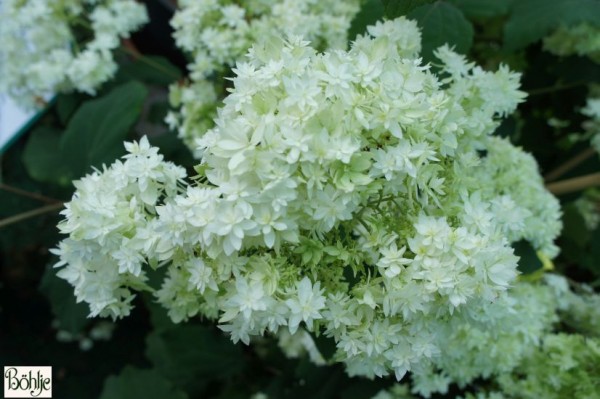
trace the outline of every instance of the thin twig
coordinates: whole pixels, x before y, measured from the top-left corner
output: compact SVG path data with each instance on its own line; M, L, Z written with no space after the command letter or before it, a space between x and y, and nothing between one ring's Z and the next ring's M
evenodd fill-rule
M556 195L565 194L582 190L589 187L600 186L600 172L574 178L563 180L546 185L546 188L551 192Z
M527 91L529 96L533 96L540 95L553 92L565 90L584 85L588 83L584 81L578 81L580 82L575 82L568 84L563 85L559 84L554 86L540 88Z
M544 176L545 182L550 182L555 180L568 172L595 154L597 153L593 148L589 147L574 157L568 160L554 169Z
M2 228L15 223L37 216L50 212L55 211L63 207L65 205L61 202L45 206L15 215L4 219L0 220L0 228Z
M62 201L57 199L51 198L37 193L31 192L15 187L2 183L0 183L0 190L8 191L22 196L27 197L43 202L51 204L62 203Z

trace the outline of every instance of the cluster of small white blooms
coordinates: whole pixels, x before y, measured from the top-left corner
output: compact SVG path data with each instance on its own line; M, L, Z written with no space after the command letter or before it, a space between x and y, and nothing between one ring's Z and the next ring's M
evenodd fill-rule
M225 0L185 0L178 3L180 8L175 14L171 22L175 30L174 35L177 45L191 55L193 62L189 65L191 82L188 86L175 85L171 87L173 106L180 109L168 115L168 122L172 128L177 130L182 138L191 148L195 146L194 140L204 134L212 125L212 121L216 115L217 102L216 97L224 97L226 93L223 78L227 76L232 68L241 60L253 43L287 35L298 35L302 36L320 50L331 49L345 49L347 45L347 35L352 19L359 10L360 0L339 1L335 0L279 0L271 2L252 0L237 1Z
M503 64L495 73L487 72L466 60L463 56L452 51L446 45L436 50L435 54L443 62L442 69L448 76L441 81L449 85L446 91L460 103L470 117L464 124L469 134L459 136L450 149L456 148L462 152L454 164L456 184L463 189L477 193L470 200L468 206L483 209L492 214L494 222L500 226L505 237L512 242L526 239L549 257L556 257L559 248L553 243L562 228L560 205L557 199L546 190L535 159L506 140L487 134L499 125L494 115L505 115L513 112L518 102L524 100L525 94L519 90L519 74L512 72ZM473 149L487 153L482 158L474 156ZM454 189L454 195L464 196L464 191ZM441 149L453 154L448 148Z
M78 184L78 191L67 209L61 230L71 236L60 245L61 262L68 266L60 273L75 286L78 298L90 303L94 314L124 315L129 311L130 289L145 289L142 265L167 265L168 271L156 297L176 323L199 314L218 321L221 329L229 333L233 341L249 342L251 337L285 328L293 335L301 328L333 338L337 346L336 360L344 362L350 375L381 376L393 373L399 380L409 371L426 374L438 362L447 339L438 333L454 320L479 325L491 301L508 307L507 291L518 273L510 240L524 237L552 254L547 231L558 217L549 201L531 204L525 193L537 193L540 178L532 161L503 141L488 138L498 124L497 118L514 109L524 96L515 86L518 76L505 69L489 73L470 65L441 81L419 59L420 35L415 23L402 18L370 26L367 35L358 38L349 51L338 50L320 53L300 38L262 42L249 51L247 63L238 63L231 93L224 101L214 127L197 141L202 160L196 182L176 195L176 180L154 171L168 169L145 144L145 151L156 161L146 182L161 185L147 201L137 177L122 184L115 194L115 170L130 169L126 161L88 179L105 183ZM493 170L493 146L510 155L511 172L524 180L510 183L500 166L481 178L477 168ZM498 217L509 210L545 226L537 234L509 216ZM441 50L451 63L446 70L455 71L462 58L446 48ZM108 273L108 289L98 290L95 280ZM509 184L524 184L529 177L532 189L505 187ZM96 202L108 195L112 199L105 204ZM494 98L486 91L494 87ZM126 217L116 210L127 209Z
M585 190L581 196L573 203L583 219L588 230L593 231L600 225L600 190L593 188Z
M218 104L224 95L224 89L218 87L214 82L203 79L199 79L186 84L174 84L169 87L169 100L170 104L174 109L168 113L165 121L172 131L176 131L178 135L193 153L196 158L200 158L200 154L195 153L196 141L200 138L210 129L214 126L214 119L217 113Z
M593 148L600 154L600 98L592 97L587 99L586 105L581 111L581 113L590 118L583 123L583 127L587 133L591 135L590 142Z
M596 62L600 62L600 28L586 23L582 23L576 26L568 27L562 26L550 35L543 39L543 43L544 49L558 56L567 56L575 54L581 56L588 56Z
M145 6L133 0L5 0L0 3L0 43L0 92L5 92L25 106L32 107L38 98L58 92L67 92L73 90L94 94L97 87L112 77L117 68L111 51L120 45L120 38L125 38L148 20Z
M193 62L190 66L191 77L196 80L211 76L216 72L223 72L235 65L255 42L282 35L300 35L312 42L318 49L345 48L347 43L347 32L354 16L359 10L360 0L354 0L342 2L331 0L320 1L314 0L278 0L266 7L259 2L251 0L234 1L228 0L183 0L178 2L179 9L170 21L175 30L174 37L178 46L193 56Z
M520 74L510 71L506 65L502 64L496 72L491 73L472 63L467 61L465 57L452 51L448 46L444 45L436 50L434 55L442 61L442 70L449 76L441 81L445 83L450 83L448 90L453 96L461 101L461 105L475 116L480 117L471 122L485 125L490 123L491 116L496 115L504 116L513 112L519 102L524 100L526 93L520 90Z
M572 385L580 378L583 392L594 386L589 384L597 375L599 342L592 337L599 335L600 305L600 296L584 286L578 295L570 289L567 281L562 275L546 274L542 282L532 283L520 282L510 289L510 296L505 296L493 303L483 303L479 308L473 307L467 308L470 313L468 320L455 317L448 321L439 323L438 332L443 355L435 358L429 367L413 374L409 392L429 399L433 393L446 394L450 383L456 383L462 389L479 377L500 385L502 392L481 392L476 395L468 394L469 399L537 397L563 397L565 391L541 394L538 390L546 391L550 385L556 389ZM553 330L560 317L560 323L567 323L572 329L585 335L556 335ZM551 359L551 367L558 366L567 376L561 377L546 370L546 358ZM573 375L576 361L583 365L581 358L595 357L596 365L588 363ZM376 397L395 398L393 389L381 392ZM409 390L407 386L396 386L399 393L407 395ZM523 378L536 381L524 384L517 389L514 384L521 384ZM539 377L550 378L549 384L540 384ZM581 344L583 340L587 340L587 346ZM560 356L556 355L556 351L562 352Z
M600 194L595 190L595 195L591 196L585 194L576 200L574 204L584 221L586 228L591 231L595 230L600 224L600 211L599 207L600 203Z
M600 342L598 338L576 334L557 333L544 336L540 347L511 373L507 373L498 377L496 381L505 398L520 399L535 399L539 398L558 399L571 397L575 398L596 399L600 398L600 393L598 389L600 370Z
M155 248L160 238L156 229L158 218L156 208L163 198L174 196L178 190L178 182L185 177L185 170L165 161L144 137L139 143L126 143L128 153L123 162L117 161L110 168L92 173L75 182L76 192L62 213L66 217L59 225L60 232L70 235L53 252L61 257L56 267L65 265L57 274L75 287L75 294L78 302L85 301L90 305L90 316L105 316L120 317L129 314L134 291L149 289L146 285L146 272L142 268L148 258L145 254L150 247Z
M488 137L486 147L487 155L469 176L465 169L462 175L469 185L478 186L482 180L490 182L480 189L482 200L489 204L494 216L503 226L503 233L513 242L523 239L530 241L535 248L551 258L555 257L560 249L553 242L559 234L562 227L561 217L562 213L559 201L546 190L536 162L532 155L525 152L521 149L512 145L506 140L495 137Z
M429 370L413 376L413 392L429 398L433 392L445 393L450 383L454 382L463 387L470 383L476 378L490 378L505 373L509 373L516 367L540 345L540 339L551 330L553 323L557 321L557 301L551 288L541 284L519 283L510 290L510 296L504 296L494 303L482 302L478 308L470 307L469 319L454 318L447 322L439 324L440 347L444 349L443 355L435 359Z
M576 329L576 330L585 334L600 337L600 295L595 293L591 287L584 285L577 287L580 292L574 292L569 286L569 284L565 277L553 274L549 274L543 277L547 285L552 288L557 302L557 307L562 321Z

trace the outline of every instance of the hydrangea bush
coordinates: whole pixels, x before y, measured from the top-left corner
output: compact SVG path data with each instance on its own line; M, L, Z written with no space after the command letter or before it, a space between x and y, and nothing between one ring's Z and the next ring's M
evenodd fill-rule
M0 90L30 107L51 93L60 93L30 131L1 158L0 228L14 224L15 230L0 230L0 297L13 299L2 304L2 328L8 361L58 366L55 396L82 397L104 385L100 399L208 397L386 399L431 398L598 398L600 371L600 268L599 191L590 187L600 184L598 146L600 111L597 86L600 3L595 0L524 0L517 2L424 1L152 0L0 0ZM34 323L39 332L28 332L36 290L39 279L44 301ZM60 210L61 241L56 245L56 217L41 214ZM146 21L148 28L123 41ZM49 263L41 277L35 266ZM116 55L119 46L133 57Z
M212 128L197 141L202 160L191 183L184 183L185 171L163 160L145 139L127 145L128 155L122 160L81 180L59 229L68 236L55 251L61 258L59 275L73 285L78 299L89 303L92 315L128 316L135 291L151 290L175 323L199 315L216 320L235 342L285 328L293 335L301 327L336 341L336 360L344 362L350 375L382 376L393 372L399 380L408 371L425 375L435 366L449 369L455 356L444 349L462 337L442 333L503 322L503 313L513 311L507 289L515 283L517 261L510 244L523 238L549 257L557 254L553 241L560 229L558 202L544 189L534 160L504 139L490 137L502 116L512 111L525 96L519 89L518 75L503 66L496 72L486 72L444 46L436 52L443 65L439 77L419 60L420 34L415 23L402 18L370 26L367 35L358 37L349 51L336 50L319 53L299 37L253 45L246 61L236 64L233 87ZM149 269L166 268L161 287L150 287L145 281ZM453 378L465 382L476 376L466 368ZM525 341L534 340L541 325L523 333Z

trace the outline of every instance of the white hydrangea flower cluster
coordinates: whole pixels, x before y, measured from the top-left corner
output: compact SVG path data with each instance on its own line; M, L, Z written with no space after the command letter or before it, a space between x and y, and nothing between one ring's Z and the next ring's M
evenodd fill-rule
M585 190L582 194L574 203L576 208L583 219L586 227L590 231L594 231L600 224L600 190L596 188L590 188Z
M273 40L252 47L246 63L238 63L231 93L224 101L214 127L199 139L198 153L203 154L196 181L178 194L176 182L183 174L173 166L167 167L147 145L128 144L131 153L124 162L83 180L65 214L62 231L70 235L57 251L66 267L60 273L75 286L78 298L91 304L93 314L127 315L132 290L144 289L144 263L154 268L166 265L166 277L155 295L176 323L198 314L217 320L234 341L249 342L250 337L287 329L292 335L301 328L332 338L337 344L336 360L344 362L351 375L382 376L393 372L399 380L408 371L425 373L440 362L448 338L440 335L445 325L490 323L489 302L508 307L507 291L518 273L510 242L524 236L539 250L553 250L549 240L557 235L560 227L554 203L542 194L543 186L534 163L516 148L511 173L522 175L523 182L510 180L493 159L495 148L510 154L510 143L489 136L498 125L498 117L514 110L524 95L518 89L518 75L505 69L485 73L445 47L439 51L448 73L442 82L419 59L420 35L415 22L401 18L370 26L368 35L359 37L349 51L337 50L319 53L300 38ZM524 223L504 214L510 211L545 229L530 231ZM524 197L536 194L540 203L528 203ZM110 182L128 176L123 170L134 175L120 184ZM150 165L135 167L141 160L152 159ZM149 196L142 182L154 188ZM108 194L108 203L97 203Z
M413 374L413 393L429 398L432 393L446 393L451 382L463 387L467 385L477 378L490 378L510 372L539 347L542 337L550 331L554 322L558 320L556 313L557 301L551 288L541 284L520 283L510 290L510 296L504 296L494 303L482 302L478 308L471 307L469 319L453 318L445 323L439 323L440 347L444 349L443 356L436 357L429 368Z
M25 106L30 107L34 106L37 99L54 93L74 90L94 94L97 87L112 77L117 68L111 51L119 46L121 38L126 38L148 20L145 6L133 0L3 0L0 4L0 43L0 92L5 92Z
M496 380L505 398L524 399L535 399L539 398L558 399L569 397L596 399L600 397L600 393L598 389L598 375L600 371L600 339L576 334L559 333L546 335L540 347L517 368L513 372L502 375Z
M583 127L587 133L591 135L590 142L593 148L600 154L600 97L591 97L586 100L586 105L581 111L582 114L590 118L583 123Z
M186 0L177 2L180 8L175 14L171 22L175 30L174 35L177 45L191 55L193 61L189 66L191 83L184 85L172 85L171 90L171 103L179 111L170 113L167 120L170 125L191 148L195 146L194 141L209 129L216 114L217 100L226 95L226 86L223 78L227 77L231 69L241 60L253 43L287 35L299 35L310 41L318 50L333 49L345 49L348 41L347 34L352 20L360 8L360 0L337 1L333 0L279 0L267 2L263 0Z
M545 189L543 179L540 174L538 166L533 156L512 145L508 141L493 137L489 137L486 156L481 163L467 179L473 179L468 184L478 185L482 180L490 183L480 189L482 199L489 203L494 213L503 226L503 232L512 243L524 239L531 242L536 248L552 259L558 254L559 248L553 243L562 226L561 217L562 213L559 201Z
M544 49L558 56L567 56L572 55L587 56L596 62L600 62L600 28L586 23L582 23L578 25L569 27L563 26L559 28L550 35L544 38L543 43Z
M598 321L600 317L600 297L591 290L577 294L562 275L546 274L541 282L533 283L519 282L510 290L510 294L493 303L482 304L469 321L456 317L445 323L440 323L439 334L443 339L444 354L436 358L428 370L421 370L412 374L411 386L397 384L390 389L379 393L373 398L411 398L410 393L428 398L437 393L445 395L451 382L462 388L469 386L477 377L491 382L488 386L501 391L480 391L476 394L466 394L467 399L541 397L558 399L567 396L565 392L596 392L598 384L593 382L599 362ZM568 335L554 333L554 327L559 320L578 332Z
M341 2L332 0L317 1L313 0L279 0L272 2L257 0L232 1L228 0L182 0L178 2L179 9L172 18L171 24L175 30L174 37L178 46L193 56L193 62L190 66L191 77L196 81L231 68L241 59L253 43L283 34L299 35L312 42L314 46L322 50L333 48L345 48L347 43L347 32L354 16L359 10L360 0L354 0Z
M115 162L110 168L88 175L75 183L76 191L73 198L62 212L66 219L59 224L60 231L70 237L61 242L58 249L52 250L62 259L56 266L67 265L58 272L58 276L66 280L74 287L77 300L87 302L90 306L90 316L123 316L129 314L134 296L131 290L146 290L146 272L141 268L148 258L144 255L147 248L154 247L159 234L156 230L158 219L156 207L163 197L173 197L178 191L178 184L186 175L182 168L163 161L156 148L151 147L145 137L138 143L126 143L128 153L123 160Z
M553 292L557 302L557 308L563 322L586 335L600 337L600 295L595 293L591 287L584 285L577 286L579 293L571 289L568 282L564 277L559 275L549 274L544 277L546 284L553 289Z

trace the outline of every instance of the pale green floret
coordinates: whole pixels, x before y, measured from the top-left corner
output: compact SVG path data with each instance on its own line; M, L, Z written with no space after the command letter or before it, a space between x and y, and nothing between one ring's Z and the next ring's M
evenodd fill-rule
M568 27L562 26L543 40L544 49L554 54L561 56L567 56L575 54L581 56L588 56L596 62L600 62L600 28L597 26L593 26L587 23L580 23L579 25Z
M593 148L600 154L600 98L591 97L587 99L586 105L581 111L581 113L590 118L583 123L583 127L587 133L591 136L590 142Z

